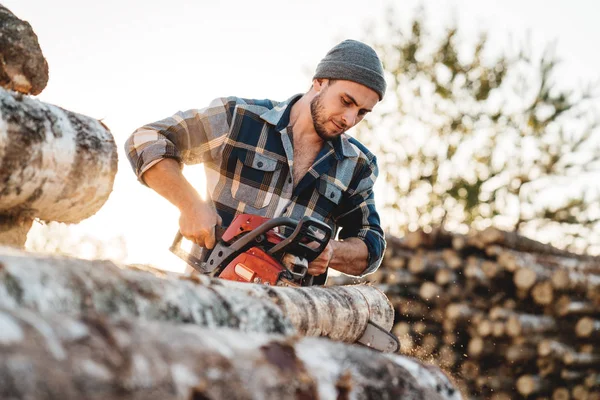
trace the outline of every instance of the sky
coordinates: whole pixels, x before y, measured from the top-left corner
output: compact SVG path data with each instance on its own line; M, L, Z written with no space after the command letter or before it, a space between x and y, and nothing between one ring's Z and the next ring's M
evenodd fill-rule
M171 115L179 110L205 107L213 98L232 95L243 97L283 100L308 88L312 70L330 48L345 38L360 39L369 23L382 21L390 4L395 4L395 11L402 21L408 21L418 6L423 3L433 27L441 27L456 21L464 33L476 35L484 29L495 46L504 46L511 40L521 40L529 34L536 48L556 39L558 56L563 59L560 79L568 84L600 78L600 54L594 47L600 36L600 27L595 20L600 13L600 2L579 0L564 1L548 0L471 0L403 1L311 0L295 1L277 0L232 1L152 0L107 0L100 2L76 0L3 0L2 4L33 27L50 68L50 82L38 99L103 121L111 129L119 150L119 167L113 191L108 201L96 215L68 229L76 235L86 235L110 243L121 236L125 241L127 254L125 262L151 264L164 269L183 270L183 264L167 250L177 230L179 213L171 204L137 182L123 151L123 143L137 127ZM196 166L185 171L191 182L201 184L202 170ZM37 223L30 233L30 239L43 230Z

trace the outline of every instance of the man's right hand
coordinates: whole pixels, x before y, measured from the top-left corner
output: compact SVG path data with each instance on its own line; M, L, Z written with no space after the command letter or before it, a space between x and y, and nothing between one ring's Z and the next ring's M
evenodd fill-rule
M210 199L205 201L185 178L182 173L178 162L173 159L167 158L158 162L142 175L146 184L178 208L181 213L179 222L180 232L184 237L203 247L211 249L216 245L215 232L215 226L220 226L222 221Z
M215 226L222 226L222 220L212 205L202 201L200 201L193 205L182 209L179 221L180 232L184 237L200 246L210 249L214 248L216 243Z

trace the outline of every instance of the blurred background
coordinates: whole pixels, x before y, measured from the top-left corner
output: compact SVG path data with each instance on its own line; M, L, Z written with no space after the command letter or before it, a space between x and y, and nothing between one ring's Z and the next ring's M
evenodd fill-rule
M381 171L375 194L386 232L399 236L409 231L442 225L457 233L492 226L518 231L536 239L579 252L600 253L600 98L600 54L593 45L600 36L600 27L595 20L600 8L596 1L483 1L467 0L390 2L381 0L281 1L163 1L141 0L90 2L67 0L3 0L5 6L32 25L50 68L50 82L38 99L102 120L113 132L119 149L119 169L111 198L96 215L76 225L34 223L26 245L27 249L76 255L85 258L109 258L120 262L149 264L180 272L185 266L167 251L178 225L178 210L137 182L123 151L124 140L138 127L185 109L205 107L213 98L230 95L281 100L308 89L314 67L332 46L347 38L361 39L376 48L383 59L389 87L385 100L351 134L362 140L378 157ZM201 166L187 167L184 173L201 189L204 179Z

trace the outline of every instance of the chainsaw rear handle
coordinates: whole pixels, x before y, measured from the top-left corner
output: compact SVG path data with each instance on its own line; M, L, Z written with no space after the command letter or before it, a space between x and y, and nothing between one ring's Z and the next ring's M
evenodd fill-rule
M184 250L181 245L184 238L180 231L178 231L169 250L174 254L198 271L204 273L204 265L207 260L211 251L194 243L193 242L189 253ZM215 229L216 241L218 242L226 229L216 225Z

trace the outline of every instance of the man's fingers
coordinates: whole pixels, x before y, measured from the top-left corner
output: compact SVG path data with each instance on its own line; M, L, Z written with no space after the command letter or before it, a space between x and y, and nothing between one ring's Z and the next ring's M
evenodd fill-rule
M214 248L216 243L215 234L215 227L213 226L206 236L204 241L205 243L205 247L209 249L213 249Z

